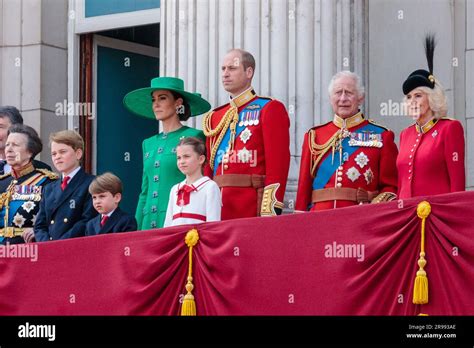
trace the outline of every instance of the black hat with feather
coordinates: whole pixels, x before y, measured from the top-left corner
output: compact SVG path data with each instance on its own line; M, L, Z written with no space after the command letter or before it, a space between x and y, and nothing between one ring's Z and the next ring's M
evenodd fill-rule
M410 74L403 84L403 93L406 95L414 89L418 87L428 87L432 89L435 87L435 79L433 75L433 64L434 50L436 45L435 38L434 34L427 34L425 38L424 49L425 47L425 53L428 65L429 71L421 69L415 71Z

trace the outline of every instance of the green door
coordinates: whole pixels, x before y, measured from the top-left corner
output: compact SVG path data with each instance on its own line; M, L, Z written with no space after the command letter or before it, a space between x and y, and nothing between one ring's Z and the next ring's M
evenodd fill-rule
M158 58L98 45L97 50L97 113L96 161L97 175L109 171L120 177L124 185L123 199L121 205L122 209L134 215L140 191L143 166L141 145L143 140L158 132L158 122L136 116L128 112L123 106L122 101L125 94L134 89L150 86L151 78L158 76L159 68L159 62Z

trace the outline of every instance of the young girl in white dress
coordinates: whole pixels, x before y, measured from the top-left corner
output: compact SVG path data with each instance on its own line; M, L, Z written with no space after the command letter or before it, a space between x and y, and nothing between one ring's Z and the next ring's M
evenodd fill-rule
M208 177L203 175L203 166L206 160L206 150L204 142L201 139L193 137L186 137L181 140L176 148L177 162L178 169L187 177L184 181L172 186L165 220L164 227L188 224L195 224L212 221L221 221L221 194L218 185Z

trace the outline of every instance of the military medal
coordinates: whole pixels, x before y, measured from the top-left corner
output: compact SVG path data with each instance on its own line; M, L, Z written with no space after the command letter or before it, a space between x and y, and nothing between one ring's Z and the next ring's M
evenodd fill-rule
M23 203L21 207L28 213L33 209L35 208L36 204L34 202L30 201L27 201Z
M239 123L239 127L243 127L244 123L244 121L245 113L242 113Z
M240 162L243 163L247 163L250 161L251 155L250 151L248 150L244 147L243 149L239 150L237 156Z
M246 129L240 134L240 138L243 143L245 144L250 138L252 134L250 130L248 128L244 128Z
M248 114L249 114L248 112L244 112L242 115L242 125L246 127L248 126L248 116L249 118Z
M367 183L368 184L370 184L372 182L374 175L371 169L369 168L365 171L364 176Z
M22 227L26 221L26 220L21 214L17 213L16 214L13 218L13 219L12 223L20 228L22 228Z
M251 126L255 125L254 124L254 119L255 111L250 111L252 112L249 112L250 117L249 124Z
M434 138L438 135L438 131L436 130L432 133L432 137Z
M353 182L355 182L360 176L361 175L359 171L354 167L352 167L348 169L346 173L347 177Z
M260 112L258 111L256 111L255 119L254 124L254 125L258 125L259 123L259 116Z
M373 147L381 148L383 146L381 134L375 134L371 132L364 131L363 133L351 133L350 136L349 144L350 146Z
M355 161L359 166L360 168L364 168L367 164L369 161L368 157L362 152L361 152L356 156Z

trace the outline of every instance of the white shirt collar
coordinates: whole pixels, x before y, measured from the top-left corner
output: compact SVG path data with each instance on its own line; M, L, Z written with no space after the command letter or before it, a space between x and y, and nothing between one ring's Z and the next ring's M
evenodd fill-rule
M12 169L11 170L11 166L7 163L5 163L4 168L4 174L10 173Z
M206 176L203 176L203 177L199 179L189 186L192 186L198 190L199 190L205 185L201 185L205 182L209 180L210 180L210 178ZM178 189L183 186L187 184L186 181L187 180L185 180L181 182L178 188Z
M113 213L114 213L116 209L113 209L112 211L107 214L104 214L110 218ZM101 217L102 217L103 219L104 215L103 213Z
M66 176L69 176L70 179L69 179L68 183L72 181L73 177L78 173L81 168L81 166L79 166L69 174ZM63 172L62 176L63 180L65 176Z

